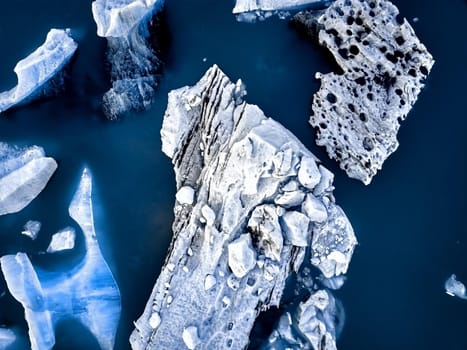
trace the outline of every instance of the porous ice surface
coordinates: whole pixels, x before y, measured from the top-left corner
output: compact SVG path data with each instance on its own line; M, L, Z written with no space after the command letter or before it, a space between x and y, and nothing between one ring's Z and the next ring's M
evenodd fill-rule
M162 64L155 54L155 38L158 33L154 33L157 14L162 10L164 0L97 0L92 3L92 13L97 26L97 35L107 38L107 59L111 66L111 76L112 88L106 92L103 98L103 104L104 112L109 119L117 119L129 111L145 110L151 105L157 85Z
M407 20L401 17L397 8L387 0L337 0L328 9L318 16L306 12L297 14L293 21L303 24L311 32L318 28L319 43L331 51L343 73L316 74L317 78L321 80L321 86L318 92L314 95L310 123L317 131L316 143L321 146L325 146L329 156L339 162L341 168L347 172L348 176L369 184L384 162L398 147L397 135L400 125L400 121L404 120L414 104L434 63L433 58L417 37Z
M86 250L84 257L74 268L64 273L47 271L32 265L28 256L24 253L3 256L0 260L1 267L10 293L23 305L29 329L31 348L35 350L52 349L55 343L55 335L54 328L60 320L75 319L81 322L95 337L102 349L113 349L117 327L121 311L120 296L119 290L110 270L101 253L98 243L94 227L92 203L92 180L90 172L84 169L78 189L74 196L69 208L69 214L81 228L84 235Z
M53 235L50 243L47 249L47 253L52 253L67 250L73 249L75 245L75 239L76 235L75 231L72 227L68 227L62 230L61 230Z
M453 274L446 280L445 285L445 290L448 295L454 296L463 299L467 299L466 287L465 286L462 282L458 281L456 276L457 275Z
M77 48L76 42L71 38L69 30L55 29L51 29L47 35L46 40L43 44L27 57L17 63L14 69L18 79L18 83L16 87L6 92L0 93L0 113L8 109L28 102L34 99L44 96L56 94L63 88L64 84L63 70L74 54Z
M44 151L41 147L35 146L25 148L21 148L0 142L0 215L18 212L27 206L45 187L53 174L57 168L57 162L52 158L46 157Z
M325 276L341 275L346 272L356 241L354 233L344 213L335 203L333 195L332 176L308 150L283 126L264 115L258 107L244 102L242 97L246 94L242 82L233 83L217 66L213 66L195 86L180 88L169 93L168 104L161 131L163 151L172 159L176 176L177 189L188 187L194 192L189 201L176 201L174 210L173 237L166 261L142 316L135 324L136 328L129 339L134 349L243 349L247 347L254 322L260 312L280 305L286 281L293 271L298 271L306 255L313 258L306 260ZM301 208L306 196L312 196L323 205L326 216L313 214L320 222L310 219ZM302 176L298 176L302 166L306 168ZM295 192L287 197L286 192ZM306 232L297 232L300 227ZM275 204L280 196L280 204Z
M233 13L239 21L252 22L259 20L263 20L274 15L277 15L282 18L290 16L291 12L295 12L312 7L323 7L329 5L334 0L236 0L235 6L233 10Z

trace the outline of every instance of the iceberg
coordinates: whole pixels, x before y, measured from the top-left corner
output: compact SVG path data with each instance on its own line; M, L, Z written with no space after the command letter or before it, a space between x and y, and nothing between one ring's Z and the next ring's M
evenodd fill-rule
M109 119L117 119L130 111L139 111L147 109L152 104L162 64L156 55L153 38L154 24L157 20L156 16L163 8L164 0L97 0L92 3L92 13L97 26L97 35L106 38L108 47L107 58L111 66L111 74L112 88L103 96L103 104L104 112Z
M24 230L20 233L27 236L34 240L36 239L41 228L41 223L37 221L29 220L29 222L28 220L24 226Z
M35 146L24 148L13 146L0 142L0 215L18 212L27 206L45 187L57 168L57 162L52 158L46 157L44 151L41 147Z
M55 343L55 326L60 320L75 319L83 324L95 337L102 349L113 349L118 324L121 310L120 295L117 285L108 266L101 253L98 243L94 226L92 202L92 178L90 172L84 169L78 189L74 196L69 208L70 217L80 226L83 231L86 249L86 253L80 262L71 270L64 273L47 271L34 267L26 254L7 255L0 258L1 267L10 293L23 305L29 329L31 348L35 350L52 349Z
M314 95L310 123L316 130L316 143L321 146L325 146L329 156L339 162L341 168L351 177L359 180L368 185L377 171L381 169L384 162L398 147L397 135L400 125L415 103L435 60L419 40L407 20L401 17L397 8L387 0L337 0L320 15L305 12L297 14L293 22L298 23L311 33L317 30L320 44L330 50L343 73L317 73L316 77L321 80L321 86L318 92Z
M178 191L174 209L173 238L166 260L142 316L137 321L130 340L133 349L243 349L248 346L250 333L258 315L263 311L280 305L288 277L299 270L304 260L313 265L309 257L313 248L316 270L326 275L342 273L346 270L356 243L355 235L344 214L334 202L332 180L317 158L312 154L283 126L268 117L256 106L243 101L246 92L242 82L233 83L217 66L212 66L195 86L181 88L170 92L161 132L163 152L172 159ZM328 212L327 216L314 214L312 219L301 209L307 195L313 195L322 205L319 210Z
M457 280L457 278L455 274L453 274L446 280L445 284L445 288L446 294L467 300L467 296L466 289L465 285L461 282Z
M14 70L18 78L18 82L17 86L10 90L0 94L0 113L1 113L13 107L21 105L42 97L56 94L62 90L64 86L64 78L63 71L65 67L69 62L77 49L77 45L70 35L70 30L55 29L51 29L47 35L45 42L30 55L17 63Z
M75 231L72 227L68 227L62 230L61 230L53 235L50 243L47 249L47 253L53 253L73 249L75 244L75 235L76 237Z
M238 21L253 22L257 20L263 20L274 15L277 15L281 18L285 18L296 12L306 9L312 8L316 9L325 7L330 5L335 0L236 0L236 3L233 12Z

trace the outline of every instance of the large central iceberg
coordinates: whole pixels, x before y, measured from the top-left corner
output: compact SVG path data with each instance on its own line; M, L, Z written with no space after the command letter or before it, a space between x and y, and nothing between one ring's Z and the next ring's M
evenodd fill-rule
M80 184L69 207L69 214L80 226L84 234L86 252L80 263L68 272L56 272L46 271L32 265L28 256L24 253L3 256L0 260L1 266L10 293L23 305L29 328L29 334L32 350L52 349L55 343L55 327L61 320L75 319L82 323L95 337L102 349L112 350L115 342L115 337L121 311L120 296L119 290L110 270L101 253L97 240L94 225L92 203L92 177L86 168L82 175Z
M333 175L284 127L266 116L258 107L244 102L245 90L241 81L233 83L217 66L213 66L195 86L181 88L170 93L161 133L163 151L173 160L178 192L175 206L174 237L164 266L144 312L138 321L130 340L134 349L243 349L247 347L251 330L260 312L280 305L287 279L299 270L305 259L321 273L323 279L331 279L346 273L356 242L353 230L344 213L335 203L333 193Z
M109 119L117 119L129 111L145 110L152 104L162 64L156 55L156 45L153 34L155 17L162 9L165 0L97 0L92 3L92 13L97 26L97 34L107 39L108 49L107 58L111 66L111 74L112 88L104 95L103 102L104 112Z

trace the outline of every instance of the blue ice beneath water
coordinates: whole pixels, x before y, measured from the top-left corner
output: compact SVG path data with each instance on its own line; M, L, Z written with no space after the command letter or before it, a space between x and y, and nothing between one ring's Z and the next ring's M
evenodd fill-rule
M84 234L86 252L80 263L66 273L46 271L33 266L28 256L24 253L3 256L0 261L9 291L25 307L25 314L29 329L29 335L32 349L51 349L55 343L55 328L58 322L71 319L81 322L95 337L102 349L113 349L117 327L120 318L121 308L120 293L115 280L108 266L101 253L98 243L94 226L92 200L92 177L88 169L84 169L79 186L69 207L69 214L80 226Z

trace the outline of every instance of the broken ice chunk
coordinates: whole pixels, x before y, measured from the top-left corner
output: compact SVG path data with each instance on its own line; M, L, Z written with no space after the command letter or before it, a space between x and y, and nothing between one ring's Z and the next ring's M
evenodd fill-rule
M59 252L60 251L73 249L75 244L75 236L76 236L74 228L68 227L54 234L50 243L46 251L49 253Z
M291 242L294 246L303 247L307 247L310 243L310 234L309 225L310 221L307 216L297 211L291 211L284 214L281 219L282 227L286 236L287 240Z
M214 212L208 205L204 205L201 209L201 211L202 215L205 220L207 225L211 227L214 223L216 216Z
M228 260L229 266L236 277L241 278L245 276L249 271L253 269L256 264L256 254L253 248L251 238L249 234L243 234L237 239L228 245Z
M305 200L302 205L302 212L306 214L311 221L320 223L326 221L328 216L327 215L327 211L323 203L314 196L312 194L308 194Z
M188 186L184 186L180 188L176 194L176 198L178 202L182 204L186 204L190 205L193 204L194 198L194 190L192 187Z
M30 101L43 95L49 95L57 92L56 89L63 87L63 77L61 74L65 66L70 60L77 49L77 45L71 37L69 30L51 29L47 35L46 41L30 55L17 63L14 70L18 78L18 82L17 86L10 90L0 94L0 113L10 108ZM48 84L53 80L53 84Z
M451 296L455 296L462 299L467 299L466 289L465 285L461 282L457 280L457 278L455 274L453 274L446 280L445 285L445 289L447 294Z
M276 210L276 207L272 205L261 205L256 207L252 213L248 223L248 229L258 240L259 247L263 250L266 257L275 260L280 261L280 257L283 247L283 237Z
M44 188L57 168L57 162L52 158L46 157L43 149L36 146L22 149L0 142L0 215L18 212L27 206Z
M312 189L319 183L321 178L321 174L315 161L315 160L309 157L304 157L301 161L299 170L298 175L298 179L301 184L308 189Z
M24 226L24 230L20 233L27 236L28 236L32 239L35 240L41 228L41 223L37 221L29 220L29 222L28 220Z
M161 322L161 319L159 313L155 312L153 312L149 320L149 324L152 329L157 329L159 326Z
M185 344L189 350L194 350L199 343L200 341L198 334L197 328L193 326L192 326L185 328L183 331L182 338Z
M1 267L10 293L23 305L29 329L29 334L32 350L52 349L55 342L54 328L61 320L75 319L81 322L95 337L102 349L113 349L117 327L119 321L121 308L119 291L111 272L102 255L96 237L92 208L92 177L86 168L82 174L80 184L69 208L69 214L79 225L83 231L86 249L86 253L79 264L67 273L46 271L32 265L27 255L23 253L3 256L0 260Z

